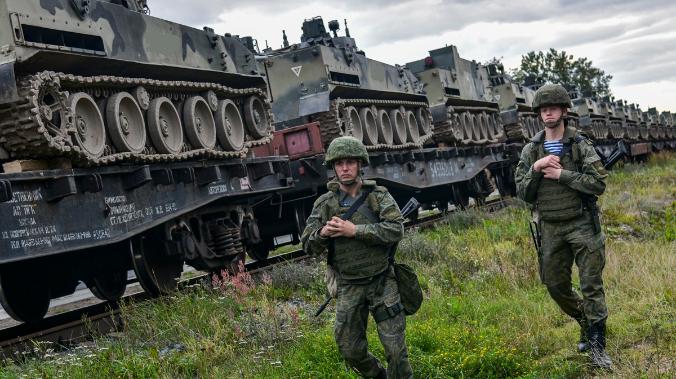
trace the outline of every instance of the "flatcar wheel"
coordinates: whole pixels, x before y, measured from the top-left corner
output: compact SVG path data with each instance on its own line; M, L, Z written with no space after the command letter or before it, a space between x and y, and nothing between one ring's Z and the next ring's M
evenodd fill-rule
M398 144L402 144L406 143L407 138L406 127L407 129L407 124L404 118L404 115L400 109L393 109L389 114L390 120L393 126L393 137L394 143Z
M390 145L392 145L394 141L394 137L392 123L387 111L385 110L380 110L377 112L378 128L378 138L380 143L384 143Z
M256 139L265 138L269 133L270 120L268 118L267 110L263 101L259 96L252 96L247 98L244 104L244 113L247 129L252 136Z
M30 322L37 321L43 318L48 310L51 296L49 286L45 281L40 279L40 275L30 274L23 270L13 270L5 269L0 272L0 302L7 313L15 320L25 322Z
M358 112L355 107L350 106L345 108L345 118L347 121L346 134L352 136L361 141L363 140L363 133L361 120Z
M91 292L99 299L115 303L122 297L126 289L127 281L127 270L116 271L105 273L94 278L87 284Z
M363 107L359 113L362 124L363 136L363 142L367 145L376 145L378 141L378 131L377 124L374 112L368 107Z
M216 126L212 111L205 99L200 96L193 96L185 101L183 108L183 115L186 132L188 139L192 146L199 149L202 148L212 149L216 143Z
M232 100L226 99L218 102L216 114L217 137L219 142L225 150L232 151L240 151L244 146L244 136L245 138L244 124L242 117L237 106Z
M409 142L418 143L420 140L419 126L415 114L411 110L405 112L405 117L407 125L407 133Z
M138 153L142 152L145 146L146 138L146 130L142 112L132 95L126 92L121 92L115 94L108 99L106 107L106 119L109 133L114 145L119 151L126 152Z
M105 146L105 128L103 118L96 103L90 95L80 92L69 96L68 103L69 108L73 114L73 118L75 129L75 139L78 145L87 156L91 158L98 158L103 154Z
M159 97L150 101L147 117L148 117L148 129L153 145L159 153L168 154L176 154L180 153L183 142L183 135L180 117L172 102L167 97Z
M130 242L130 252L134 268L137 278L143 289L152 296L157 296L169 293L175 290L177 286L177 282L183 268L183 259L179 256L169 256L162 247L162 243L150 237L143 236L133 238Z
M247 254L252 258L259 262L264 262L268 259L271 249L265 242L261 242L247 247Z

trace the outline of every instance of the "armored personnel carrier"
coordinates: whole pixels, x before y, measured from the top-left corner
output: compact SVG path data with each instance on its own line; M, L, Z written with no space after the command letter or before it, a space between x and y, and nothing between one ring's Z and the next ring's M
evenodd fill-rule
M434 124L434 141L438 143L467 145L496 143L505 140L505 134L500 121L498 104L489 92L487 83L489 79L486 67L474 61L470 61L460 57L456 46L452 45L429 51L429 57L405 64L424 85L430 106Z
M532 106L532 102L536 91L540 84L532 78L528 78L527 82L523 84L518 83L506 73L502 64L491 63L486 66L489 79L487 83L489 91L497 102L499 106L500 113L500 117L505 133L506 138L510 142L520 142L526 139L530 139L544 128L538 117L533 111Z
M0 0L0 226L0 303L13 319L29 322L43 318L52 299L73 293L82 280L98 298L116 303L124 293L128 271L133 268L140 284L151 295L173 290L186 263L200 270L216 271L236 265L260 241L254 207L267 205L271 196L292 186L287 156L249 156L246 151L271 140L272 116L264 78L258 73L255 57L239 39L229 35L217 35L210 29L200 30L149 16L146 0Z
M401 66L394 66L370 59L360 50L346 27L345 36L337 36L340 25L335 19L328 24L332 35L327 32L322 17L317 17L303 21L301 42L289 45L284 33L284 48L265 51L264 63L277 130L319 121L322 142L326 147L336 136L351 135L363 141L369 150L389 150L420 147L432 137L432 123L428 104L421 85L409 70Z
M253 54L235 37L217 35L209 28L200 30L149 16L146 0L65 0L39 1L7 0L0 3L0 147L7 158L41 158L66 157L82 167L125 162L169 162L198 157L218 158L243 156L249 147L268 142L271 134L271 109L265 93L265 82L258 73Z

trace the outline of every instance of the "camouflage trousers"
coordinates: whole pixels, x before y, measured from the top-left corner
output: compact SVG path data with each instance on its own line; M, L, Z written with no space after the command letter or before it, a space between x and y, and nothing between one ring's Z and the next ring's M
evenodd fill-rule
M591 215L585 212L582 216L567 222L541 222L542 244L542 251L540 259L540 273L542 281L546 286L551 296L563 311L570 316L581 322L585 320L590 323L606 320L608 315L602 278L602 272L605 265L605 246L602 232L594 233ZM581 297L573 290L571 281L573 263L577 264L579 272Z
M366 332L369 312L377 321L377 331L387 359L387 377L391 379L398 378L411 378L413 374L408 358L407 348L405 342L405 316L402 308L397 313L397 308L401 308L398 286L390 267L384 279L376 278L371 283L362 284L338 283L336 321L334 332L335 339L341 355L351 367L365 377L376 377L383 369L379 360L368 351Z

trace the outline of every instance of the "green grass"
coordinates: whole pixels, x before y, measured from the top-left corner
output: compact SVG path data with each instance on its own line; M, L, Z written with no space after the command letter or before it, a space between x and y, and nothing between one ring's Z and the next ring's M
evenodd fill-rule
M517 206L492 214L470 211L450 215L442 225L417 233L407 233L396 258L412 265L418 272L427 297L419 313L407 319L407 343L416 378L500 378L504 377L543 378L611 377L632 378L675 377L676 329L676 228L673 221L676 208L676 161L673 154L656 155L647 166L628 165L611 173L606 193L601 199L604 229L607 236L607 261L604 276L609 312L608 350L616 365L612 373L595 371L588 366L587 357L576 352L577 324L561 313L538 281L535 256L528 229L529 209ZM218 282L215 289L194 288L187 292L152 302L124 306L125 333L114 337L102 336L89 345L56 354L40 346L38 356L17 364L6 360L0 377L128 377L337 378L357 378L344 366L333 340L333 306L316 320L312 315L323 299L322 261L312 263L277 267L266 279L254 283L243 275ZM371 321L368 333L370 349L382 359L384 354Z

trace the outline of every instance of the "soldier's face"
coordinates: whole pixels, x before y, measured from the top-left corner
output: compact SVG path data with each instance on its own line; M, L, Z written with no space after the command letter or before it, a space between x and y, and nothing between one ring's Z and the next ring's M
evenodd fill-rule
M334 167L336 174L336 176L341 183L346 184L351 184L355 182L359 174L359 160L355 159L347 158L349 159L340 159L334 162Z
M554 128L558 126L566 115L566 110L559 106L545 106L540 108L540 116L544 123L546 127L550 128Z

